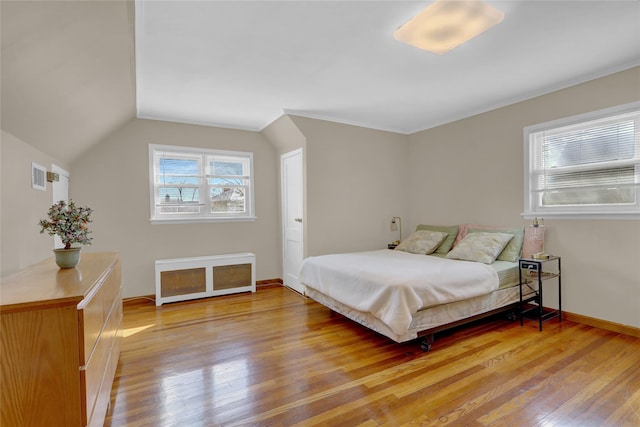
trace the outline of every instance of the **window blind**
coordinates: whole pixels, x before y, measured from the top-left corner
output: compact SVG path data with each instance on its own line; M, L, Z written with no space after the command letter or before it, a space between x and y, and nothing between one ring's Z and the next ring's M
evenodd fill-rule
M561 127L542 130L531 134L532 163L530 169L530 191L538 196L539 206L637 204L637 189L640 185L640 111L626 113Z

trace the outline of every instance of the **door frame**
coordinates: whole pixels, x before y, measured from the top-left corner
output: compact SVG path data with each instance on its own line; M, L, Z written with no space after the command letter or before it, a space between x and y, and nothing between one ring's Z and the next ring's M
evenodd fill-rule
M287 287L304 295L304 286L300 284L300 289L295 289L286 285L286 280L287 270L286 266L287 254L287 227L286 220L287 216L285 211L286 207L286 200L287 193L284 172L284 163L286 159L299 155L301 166L302 191L301 198L302 210L301 239L300 249L303 253L299 254L304 261L305 255L305 231L306 227L305 202L304 196L305 190L304 148L299 148L280 155L281 209L282 254L283 282L283 286Z
M55 204L61 200L68 202L69 200L69 181L70 173L56 164L51 164L51 172L58 174L59 178L58 182L54 181L52 183L52 203ZM62 241L59 236L55 235L54 238L54 249L64 248L64 244L62 244ZM57 195L56 188L60 189L64 181L62 180L66 180L66 191L63 191L65 197L61 198Z

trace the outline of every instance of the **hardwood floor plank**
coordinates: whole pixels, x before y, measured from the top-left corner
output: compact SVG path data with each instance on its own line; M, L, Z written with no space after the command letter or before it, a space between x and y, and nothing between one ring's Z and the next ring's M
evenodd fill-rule
M582 389L545 418L544 422L557 423L577 422L583 425L600 425L624 400L624 391L630 387L637 387L640 380L640 371L637 367L640 363L640 351L631 351L624 337L616 336L607 343L608 353L594 351L590 356L587 363L582 367L584 385ZM635 425L640 425L640 418L637 417Z
M619 391L616 395L617 397L622 396L624 400L623 404L617 406L613 412L606 419L603 423L603 425L631 427L640 425L640 382L638 378L638 374L637 371L634 375L634 382L628 385L624 389Z
M501 405L512 396L522 393L522 385L529 381L542 370L553 364L564 355L560 346L553 346L551 351L542 356L535 346L522 344L504 352L497 352L488 355L489 359L478 361L486 368L457 382L438 392L438 400L428 399L432 404L430 409L424 412L421 417L412 420L412 425L463 425L484 414L490 413L496 409L500 412L504 410ZM422 395L423 400L429 398L430 389L425 389L414 392ZM550 336L549 341L553 343L554 337ZM511 345L518 341L510 340ZM451 408L448 412L445 408Z
M544 426L635 426L640 424L640 339L567 321L549 321L540 333L534 321L523 325L495 317L438 334L432 352L422 353L417 342L397 344L283 287L263 287L257 292L168 304L158 307L143 300L125 304L123 324L125 336L105 426L369 426Z
M592 336L585 342L571 350L567 349L558 353L557 357L548 358L551 353L545 352L540 358L539 363L531 366L530 372L535 374L521 379L518 384L510 389L508 393L504 393L499 397L503 403L485 415L478 419L487 425L502 425L522 419L523 413L532 415L531 419L535 419L540 415L556 409L559 404L569 398L573 392L580 390L579 385L571 383L566 377L569 373L573 372L573 368L564 369L593 350L597 341Z

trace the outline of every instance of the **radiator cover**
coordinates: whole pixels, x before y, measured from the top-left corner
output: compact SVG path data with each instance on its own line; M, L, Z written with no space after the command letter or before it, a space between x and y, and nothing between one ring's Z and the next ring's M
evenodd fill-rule
M220 255L159 260L155 260L156 307L166 303L243 292L255 292L255 255L251 253L239 253Z

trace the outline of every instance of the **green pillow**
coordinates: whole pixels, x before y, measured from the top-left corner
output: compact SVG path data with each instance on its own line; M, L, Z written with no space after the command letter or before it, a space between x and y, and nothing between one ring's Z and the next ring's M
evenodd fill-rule
M446 238L447 234L443 232L439 232L428 230L417 230L399 244L394 250L403 251L415 254L420 254L427 255L433 253L434 251L442 242Z
M510 234L514 236L505 247L496 259L511 262L516 262L520 257L524 239L524 227L519 228L505 229L483 229L485 228L468 229L467 233L482 232L494 232Z
M448 234L448 235L444 240L433 253L445 254L450 251L457 236L459 229L458 225L450 226L441 226L421 224L417 226L416 231L421 230L428 230L433 231L444 232Z
M497 258L497 257L510 241L514 238L514 234L493 232L477 232L475 233L468 233L446 256L446 258L478 262L488 264L492 264Z

